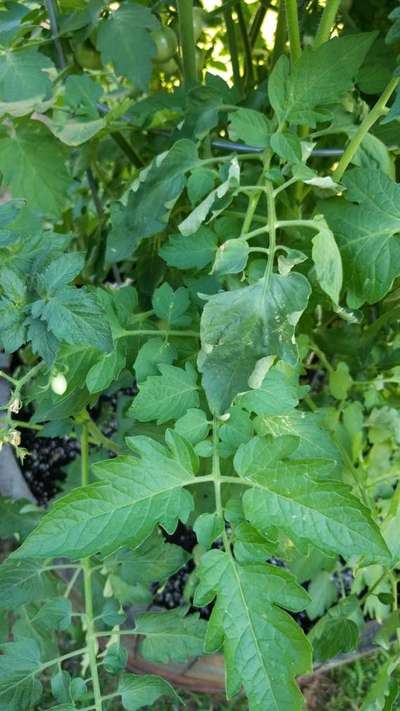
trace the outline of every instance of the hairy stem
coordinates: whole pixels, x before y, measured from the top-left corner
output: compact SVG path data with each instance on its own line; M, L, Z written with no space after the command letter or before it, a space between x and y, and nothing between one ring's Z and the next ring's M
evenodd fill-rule
M223 523L223 529L222 534L224 546L227 553L230 553L230 545L225 526L224 514L223 510L221 492L221 487L222 481L220 468L219 451L218 422L214 416L213 423L213 443L212 466L212 475L214 483L214 489L216 510L217 514Z
M187 89L197 83L197 73L196 62L195 45L193 29L193 0L177 0L177 4L179 23L179 32L182 56L184 83Z
M96 641L94 623L93 600L91 568L90 558L84 558L82 562L84 589L84 594L86 621L86 639L88 652L94 699L95 703L94 708L98 711L102 711L102 702L100 685L96 658L97 654ZM81 447L81 483L83 487L89 483L89 432L87 423L82 424Z
M293 65L299 60L302 51L301 46L297 4L297 0L285 0L286 14L289 39L290 52Z
M314 48L318 47L325 42L329 40L331 32L335 23L337 13L341 3L341 0L327 0L327 4L326 4L322 14L314 42Z
M343 175L360 146L365 136L378 119L383 115L388 101L393 93L396 89L400 81L400 77L394 77L389 82L382 94L373 107L366 116L353 136L345 150L333 174L334 181L340 181Z
M266 186L267 190L268 218L269 238L267 267L265 273L265 289L267 288L272 274L276 245L276 229L277 225L274 193L271 182L268 182Z

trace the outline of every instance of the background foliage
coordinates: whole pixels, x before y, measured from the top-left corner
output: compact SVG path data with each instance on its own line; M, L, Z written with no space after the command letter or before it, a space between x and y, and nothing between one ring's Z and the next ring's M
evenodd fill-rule
M0 567L0 708L9 711L29 709L137 709L170 701L176 708L184 703L163 675L129 673L127 647L154 664L185 663L206 653L224 652L228 699L244 690L250 711L297 710L305 705L295 677L311 672L314 664L356 649L371 619L381 623L374 640L383 648L381 669L363 697L362 711L386 711L397 706L399 650L398 575L399 557L399 318L400 232L398 50L400 18L399 3L352 0L208 3L83 0L0 3L0 257L0 341L5 352L13 354L11 370L2 374L11 387L0 436L22 461L30 458L20 434L29 428L44 440L67 436L80 442L80 455L49 510L1 498L0 536L12 539L10 554ZM153 606L153 595L191 561L181 605L167 611ZM116 395L117 430L108 437L99 415L105 397ZM188 552L173 539L179 522L195 532L195 546Z

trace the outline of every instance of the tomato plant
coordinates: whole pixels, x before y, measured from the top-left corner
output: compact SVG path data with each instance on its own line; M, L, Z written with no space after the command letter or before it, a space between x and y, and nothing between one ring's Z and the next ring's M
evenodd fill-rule
M11 711L52 708L60 711L155 708L165 696L175 709L184 705L168 676L168 663L190 665L194 659L212 653L224 654L227 699L244 690L250 711L297 711L305 706L297 680L319 662L356 649L370 618L380 623L376 638L387 659L367 697L362 711L395 709L398 687L400 623L398 608L399 535L400 271L399 103L397 55L400 36L399 7L393 2L326 0L216 3L87 0L0 3L0 57L0 341L10 365L0 373L10 392L2 408L1 445L10 448L26 469L39 456L33 446L47 446L43 469L54 466L52 443L79 442L79 453L48 507L0 497L0 537L11 539L0 572L0 709ZM134 655L160 668L159 673L134 674ZM183 530L191 545L178 544ZM198 41L203 62L195 61Z

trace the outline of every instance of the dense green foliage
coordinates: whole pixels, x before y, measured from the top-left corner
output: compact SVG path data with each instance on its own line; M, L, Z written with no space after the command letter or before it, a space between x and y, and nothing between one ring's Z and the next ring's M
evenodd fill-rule
M396 702L400 631L397 594L399 543L400 342L397 327L400 310L400 188L397 182L400 104L397 54L400 37L400 7L394 2L326 0L258 2L229 1L192 7L192 0L158 1L56 0L16 2L0 2L0 260L0 341L5 353L15 353L13 371L3 374L10 386L0 437L22 459L30 456L21 444L20 427L32 427L42 438L68 434L81 440L80 482L73 467L64 490L46 510L0 498L0 535L20 543L0 567L0 710L42 709L43 684L51 690L54 709L138 709L167 697L180 706L178 693L162 676L127 673L126 639L136 638L141 655L152 663L184 662L206 653L224 652L228 699L244 689L250 711L296 711L305 705L296 680L317 662L356 648L368 617L384 623L377 637L387 659L364 701L363 711L389 711ZM179 521L193 527L197 539L183 608L151 611L153 583L162 586L191 556L163 535L174 533ZM117 433L107 438L93 418L99 397L137 383L138 395L119 398ZM294 617L303 609L315 624L306 636ZM351 591L344 587L343 572L352 569ZM213 605L207 622L194 610ZM17 413L30 406L29 423Z

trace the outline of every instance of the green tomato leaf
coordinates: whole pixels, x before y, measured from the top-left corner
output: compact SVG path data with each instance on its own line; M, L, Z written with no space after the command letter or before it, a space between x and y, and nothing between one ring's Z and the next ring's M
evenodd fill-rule
M120 351L115 350L110 353L103 354L100 359L88 372L86 376L86 385L90 393L97 393L105 390L111 385L113 381L117 380L125 364L125 357Z
M155 44L149 31L159 28L159 22L149 9L137 3L132 2L128 5L124 5L110 13L107 19L99 23L96 44L97 48L101 53L103 64L111 63L117 73L128 78L134 86L143 91L147 91L152 69L152 62L156 49Z
M343 184L347 187L346 198L337 198L324 203L323 212L330 227L333 231L342 256L344 272L344 285L347 290L347 302L350 308L358 308L365 303L372 304L382 299L389 290L395 277L400 274L400 242L397 235L400 229L400 210L399 206L400 186L379 170L355 168L343 178Z
M46 128L39 123L26 123L18 126L18 130L8 133L4 127L0 133L0 170L2 174L3 183L11 192L14 197L22 197L28 201L31 208L48 217L59 217L67 202L69 189L72 184L66 165L67 154L58 141L49 134Z
M271 146L273 150L281 159L290 163L299 163L302 159L302 150L300 141L296 134L288 132L276 132L271 137Z
M55 67L50 59L36 50L29 48L6 52L0 56L0 114L6 113L18 116L30 113L44 100L50 98L52 86L48 71Z
M383 539L369 512L351 492L350 487L339 481L327 479L324 473L322 480L319 471L327 462L317 460L277 462L271 466L262 463L262 452L267 449L269 444L257 439L239 447L234 460L235 468L241 477L252 482L255 486L244 493L243 502L246 518L259 530L264 530L267 522L268 527L277 527L285 531L289 537L306 540L325 551L342 554L346 558L353 556L364 556L370 562L378 562L386 560L389 554ZM254 447L257 451L257 469L254 465Z
M277 356L290 363L296 363L297 353L293 340L295 325L306 306L310 290L307 280L301 274L291 273L285 277L273 273L267 290L263 278L250 286L218 294L209 299L203 311L201 321L201 335L202 351L199 357L199 368L203 375L203 386L206 392L210 407L216 414L223 414L229 407L234 397L239 393L249 390L251 384L261 383L270 363L270 356Z
M323 218L320 222L319 232L313 238L312 258L314 263L317 277L319 283L324 292L331 298L333 303L337 305L339 302L343 279L343 268L341 255L333 234Z
M112 228L107 241L106 260L112 263L130 256L136 249L142 240L158 233L165 229L171 209L184 188L186 180L185 173L196 165L198 161L196 146L192 141L182 139L173 145L169 151L157 157L140 175L134 186L134 190L129 193L127 206L123 207L120 203L114 203L111 208Z
M214 541L219 537L220 537L224 529L224 523L219 515L215 512L213 513L205 513L200 515L196 520L194 524L193 529L196 534L197 539L200 544L206 548L209 548Z
M49 598L56 594L56 587L55 583L44 570L41 564L31 560L25 560L21 562L9 559L0 565L0 609L5 610L14 609L17 607Z
M39 700L42 694L42 684L35 677L41 670L40 649L37 642L33 639L26 639L22 638L17 641L1 644L0 649L1 653L0 658L0 707L6 711L31 711Z
M299 385L298 380L298 374L295 368L280 360L276 365L269 369L260 386L245 393L239 396L237 402L243 408L258 415L264 416L285 415L290 414L297 405L302 393L302 389Z
M132 437L127 440L137 456L124 456L94 464L93 469L99 481L86 487L78 488L56 501L37 527L18 550L12 554L14 558L42 558L60 556L76 559L97 553L108 554L125 544L139 545L151 534L156 524L160 523L167 531L173 532L179 518L186 522L193 506L192 496L183 486L191 482L193 472L185 468L165 447L146 437Z
M138 384L142 384L149 376L159 375L159 365L164 364L171 364L177 359L177 350L169 343L160 337L151 338L143 344L137 354L134 364L135 375Z
M171 235L165 245L160 249L159 253L169 266L175 267L182 270L189 269L201 269L211 263L214 257L217 247L217 237L211 229L202 225L198 231L191 235L184 237L181 235Z
M248 699L250 711L264 711L268 709L300 711L303 707L303 700L294 677L311 669L311 654L309 645L303 633L293 620L280 606L284 606L291 610L303 610L309 599L307 593L296 583L294 577L284 569L264 564L240 565L226 553L212 549L202 557L198 571L200 582L195 594L195 604L199 606L207 604L216 596L216 603L208 625L206 641L206 651L215 651L223 644L226 667L226 684L228 697L239 691L242 683Z
M118 574L126 583L132 585L139 583L147 587L155 581L161 584L183 567L190 557L183 548L174 544L166 543L159 532L155 531L146 541L136 548L125 548L115 554L111 560L105 564L113 571L116 565Z
M170 662L179 663L186 662L188 659L202 655L207 623L199 618L198 614L187 615L184 608L164 612L151 612L138 615L135 621L135 633L145 636L140 647L141 655L150 662L165 664Z
M247 263L249 252L249 246L247 242L236 239L232 239L223 243L217 250L215 259L211 273L219 276L229 274L235 274L244 270Z
M242 141L248 145L267 148L270 144L271 130L271 125L268 119L261 113L252 109L240 108L229 116L229 135L232 141Z
M166 681L160 677L151 675L137 675L124 673L121 678L118 687L118 691L121 695L121 700L123 708L127 711L135 711L145 706L150 706L162 696L166 696L179 703L181 700L171 685Z
M161 375L148 377L143 383L129 410L129 414L141 422L156 420L158 424L182 417L189 408L196 408L199 404L198 390L196 373L193 367L187 362L185 369L166 364L160 364L159 368Z
M186 313L190 305L189 291L184 287L179 287L175 292L172 288L166 281L160 287L156 289L153 295L152 303L155 313L159 319L167 321L170 326L186 326L190 324L192 319L190 315Z
M108 647L105 655L103 664L105 669L108 673L114 674L118 674L125 669L128 661L128 654L127 650L115 642Z
M193 444L196 444L207 437L210 429L210 424L204 411L196 408L189 408L186 413L175 422L175 430L183 437Z

